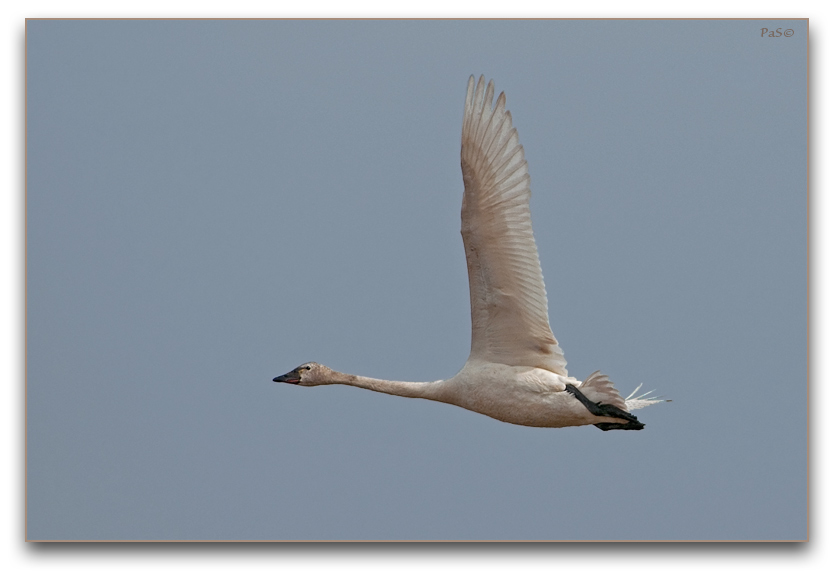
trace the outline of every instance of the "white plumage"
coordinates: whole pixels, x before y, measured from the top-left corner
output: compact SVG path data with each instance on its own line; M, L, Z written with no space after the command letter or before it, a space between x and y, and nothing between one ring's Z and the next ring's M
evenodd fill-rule
M469 274L472 332L470 356L462 370L451 379L426 383L389 381L339 373L317 363L306 363L273 381L304 385L345 384L401 396L425 398L449 403L511 423L542 427L559 427L593 424L602 429L642 429L644 425L628 412L662 401L642 396L623 399L607 376L595 371L584 382L568 376L564 355L550 328L545 287L532 228L529 204L531 194L527 163L502 92L493 106L494 85L481 76L476 86L474 76L469 79L463 121L461 155L464 190L461 214L461 229Z

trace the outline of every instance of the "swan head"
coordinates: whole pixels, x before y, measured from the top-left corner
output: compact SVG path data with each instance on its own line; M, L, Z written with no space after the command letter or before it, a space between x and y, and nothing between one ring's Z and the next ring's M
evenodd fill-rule
M327 367L315 362L308 362L297 367L291 371L283 375L274 378L273 381L299 385L304 386L315 386L329 383L328 378L330 372L333 372Z

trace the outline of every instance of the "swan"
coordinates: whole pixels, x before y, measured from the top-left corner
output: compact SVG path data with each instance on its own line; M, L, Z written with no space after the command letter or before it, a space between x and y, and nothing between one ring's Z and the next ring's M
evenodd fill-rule
M403 397L430 399L454 405L506 422L525 426L558 428L572 426L593 425L602 430L640 430L645 426L630 412L662 401L645 395L635 396L640 386L624 400L608 377L596 370L582 382L568 375L564 355L550 328L544 282L532 228L529 201L531 195L527 164L502 91L493 107L494 83L469 76L462 129L461 164L464 186L461 214L461 229L468 270L471 312L471 352L463 368L451 379L428 382L406 382L377 379L338 372L314 361L301 365L272 381L303 386L342 384Z

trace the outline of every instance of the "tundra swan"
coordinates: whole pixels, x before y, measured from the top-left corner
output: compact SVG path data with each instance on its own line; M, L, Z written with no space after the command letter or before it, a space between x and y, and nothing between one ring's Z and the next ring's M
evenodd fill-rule
M529 205L530 194L527 164L502 91L493 107L494 84L471 76L468 83L462 131L461 163L464 185L461 218L461 229L468 269L472 327L470 355L461 371L450 379L431 382L407 382L382 380L338 372L315 362L303 364L273 381L306 386L342 384L405 397L422 398L448 403L510 423L536 427L561 427L593 424L603 430L621 429L636 430L645 427L629 412L661 401L633 394L624 400L607 376L596 371L583 381L567 375L566 361L549 325L546 293L532 227Z

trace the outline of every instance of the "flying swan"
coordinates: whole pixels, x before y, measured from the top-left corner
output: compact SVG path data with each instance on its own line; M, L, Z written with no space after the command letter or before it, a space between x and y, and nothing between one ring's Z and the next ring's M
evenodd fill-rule
M629 412L662 401L644 396L622 397L607 376L597 371L581 382L567 374L566 361L549 325L546 292L531 223L529 178L526 160L502 92L493 106L494 84L469 77L462 132L461 163L464 185L461 226L469 277L472 328L470 356L461 371L450 379L431 382L410 382L390 381L341 373L312 361L272 380L278 382L308 386L342 384L405 397L429 399L455 405L506 422L525 426L553 428L591 424L602 430L640 430L645 425Z

